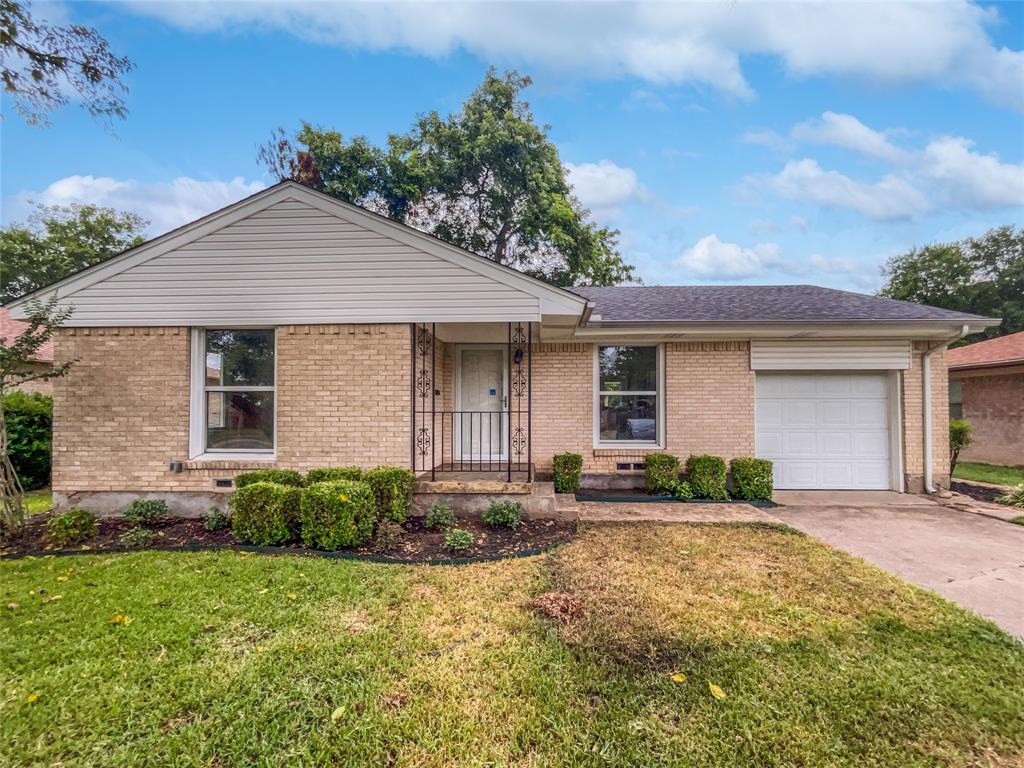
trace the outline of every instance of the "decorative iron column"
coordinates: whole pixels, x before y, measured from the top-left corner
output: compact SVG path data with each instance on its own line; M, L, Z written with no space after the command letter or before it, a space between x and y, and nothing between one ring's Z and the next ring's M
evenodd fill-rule
M435 479L435 463L433 434L435 418L435 389L434 384L436 365L434 325L414 324L412 344L412 386L413 390L412 437L413 471L426 468L428 454L430 458L431 480Z
M530 464L531 441L530 437L531 375L532 371L531 358L532 323L528 323L526 327L521 323L509 323L509 367L510 371L508 421L508 479L511 483L513 459L518 470L522 471L525 456L529 481L531 473Z

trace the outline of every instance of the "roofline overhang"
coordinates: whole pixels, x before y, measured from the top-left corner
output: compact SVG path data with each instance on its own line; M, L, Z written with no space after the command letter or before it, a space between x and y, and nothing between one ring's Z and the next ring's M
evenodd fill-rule
M638 339L645 338L657 339L694 337L799 339L804 338L870 338L875 337L932 339L948 336L951 328L968 327L968 333L977 333L1000 321L981 318L977 321L950 320L944 321L926 320L898 321L864 320L830 321L783 321L761 322L746 321L658 322L591 322L584 327L577 328L574 335L580 339L614 337Z
M1012 367L1024 365L1024 357L1011 359L987 362L980 362L966 363L955 365L951 364L947 366L949 371L961 371L977 369L986 369L1006 367Z

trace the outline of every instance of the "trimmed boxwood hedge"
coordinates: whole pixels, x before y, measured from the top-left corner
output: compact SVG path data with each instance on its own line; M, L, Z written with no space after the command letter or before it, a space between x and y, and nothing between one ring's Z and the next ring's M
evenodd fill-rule
M310 485L323 482L331 482L339 480L346 480L357 481L362 479L363 472L359 467L349 466L344 467L336 467L316 468L309 470L306 474L306 483Z
M301 473L295 470L287 469L268 468L237 474L234 479L235 487L240 489L258 482L266 482L295 487L304 487L306 482Z
M645 457L645 487L648 492L654 494L672 494L679 480L680 468L680 462L676 456L665 453L659 454L650 454Z
M773 466L771 460L752 458L734 458L730 463L730 468L732 475L734 496L751 501L770 501L773 493Z
M49 486L51 470L52 398L39 394L13 391L3 396L2 405L6 422L10 459L24 490L32 490Z
M377 518L376 506L373 492L367 482L339 480L331 482L313 484L301 490L300 511L302 539L307 545L328 550L363 544L372 537Z
M726 488L726 465L724 459L716 456L704 455L690 455L686 462L687 478L695 498L700 498L716 500L728 500L728 494Z
M240 488L233 493L230 500L232 530L236 537L245 542L262 546L281 545L292 539L299 512L302 489L289 485L270 482L254 482Z
M414 473L408 469L389 467L378 467L364 473L362 480L372 489L375 498L378 517L400 523L405 521L411 511L412 499L412 490L415 479Z
M576 453L564 453L553 456L553 476L555 491L559 493L573 493L579 488L581 476L583 460L581 455Z

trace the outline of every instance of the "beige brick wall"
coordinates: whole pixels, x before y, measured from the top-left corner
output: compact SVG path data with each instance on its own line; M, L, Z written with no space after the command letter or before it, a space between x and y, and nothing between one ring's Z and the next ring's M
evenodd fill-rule
M68 376L55 382L53 488L58 491L212 491L214 478L228 478L248 468L274 466L304 469L316 466L357 465L369 468L380 464L409 465L409 328L405 325L336 325L328 326L290 326L277 328L277 462L188 462L190 334L188 328L65 329L56 340L57 360L79 359ZM170 461L186 461L186 471L174 475L167 469Z
M691 453L711 453L727 459L754 454L754 374L749 368L749 344L744 341L671 342L665 345L665 450L683 459ZM534 351L534 431L533 450L534 462L540 471L550 470L553 454L569 451L583 454L585 472L614 471L617 463L641 463L645 455L658 449L593 448L593 344L539 344Z
M53 392L53 379L35 379L21 384L14 389L28 393L35 393L52 396ZM34 373L46 371L52 368L52 364L47 362L35 362L27 366L25 370Z
M921 492L924 483L922 360L922 353L932 342L914 342L911 367L902 373L902 415L905 483L907 492ZM930 359L933 445L932 458L933 481L938 487L949 488L948 407L948 376L944 349L932 354Z
M971 423L973 442L960 456L960 460L1009 465L1024 465L1024 365L996 372L976 371L951 372L950 378L963 384L963 417Z

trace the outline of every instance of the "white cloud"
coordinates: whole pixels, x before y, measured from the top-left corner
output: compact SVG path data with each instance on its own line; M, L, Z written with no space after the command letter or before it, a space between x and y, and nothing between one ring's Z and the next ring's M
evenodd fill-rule
M703 83L731 96L748 99L754 94L741 69L742 56L776 56L790 74L798 76L848 76L883 84L931 83L941 87L969 87L994 102L1024 110L1024 53L994 46L986 28L999 22L999 11L960 0L941 3L897 2L881 4L839 3L592 3L583 9L576 3L268 3L220 0L194 3L131 2L137 13L158 17L181 28L202 31L284 30L305 40L371 51L396 50L439 58L461 49L489 61L546 66L601 77L633 76L654 84Z
M37 202L48 205L93 204L134 212L151 222L147 232L154 236L175 228L257 192L265 187L261 181L246 182L241 176L228 181L204 180L182 177L163 183L151 183L102 177L73 175L57 180L39 192L23 191L16 194L7 209L12 218L23 219Z
M890 174L873 183L859 182L833 170L826 171L813 159L802 159L788 162L780 173L758 180L787 199L818 204L826 207L849 208L877 220L905 219L927 210L929 206L925 196L907 181Z
M773 130L758 129L756 130L748 130L741 135L740 140L744 143L766 147L776 151L784 152L792 148L791 142L784 136Z
M1004 164L994 155L985 155L972 151L973 142L967 139L955 137L945 137L929 143L924 151L919 173L931 185L936 187L947 204L966 207L985 208L1024 206L1024 164Z
M650 200L650 194L639 181L635 172L631 169L622 167L609 160L603 159L596 163L565 163L568 174L568 181L573 187L576 195L585 206L595 211L603 211L607 214L613 214L616 207L630 202Z
M849 149L869 157L892 163L903 163L907 161L909 153L891 144L886 135L870 128L851 115L827 111L818 119L811 120L795 125L791 132L791 136L795 141L835 145Z
M733 243L722 241L713 233L704 237L683 252L679 258L679 264L691 273L705 279L722 280L751 277L762 274L767 266L777 265L781 262L779 246L769 243L759 244L749 248Z
M628 110L649 110L663 112L668 110L668 106L664 100L655 92L647 89L638 88L633 90L622 105Z

